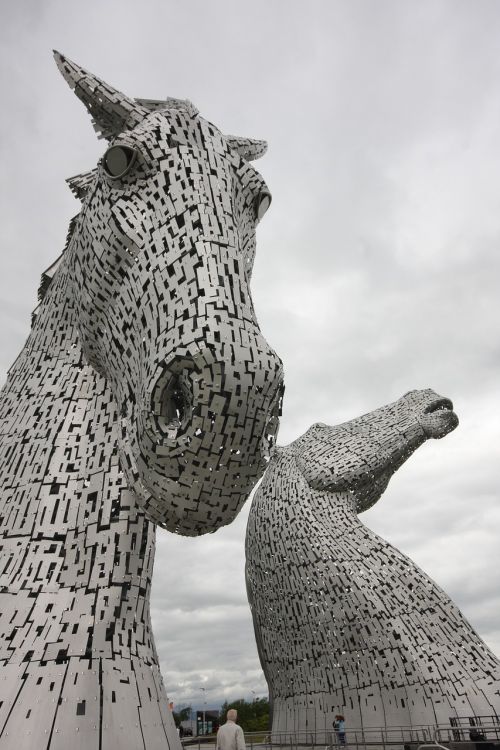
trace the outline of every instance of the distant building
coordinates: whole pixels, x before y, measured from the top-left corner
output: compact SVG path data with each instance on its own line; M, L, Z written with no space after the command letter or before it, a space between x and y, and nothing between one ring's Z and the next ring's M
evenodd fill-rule
M196 710L196 731L197 735L213 734L219 729L219 710L217 709ZM203 724L204 717L205 715L205 724Z

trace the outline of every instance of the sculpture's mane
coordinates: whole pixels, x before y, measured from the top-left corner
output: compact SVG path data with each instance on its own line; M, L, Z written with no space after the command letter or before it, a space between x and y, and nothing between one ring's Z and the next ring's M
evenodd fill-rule
M75 230L78 218L80 214L79 213L70 220L68 228L65 245L61 253L51 265L42 272L38 289L38 300L39 304L42 302L46 295L52 280L62 261L65 252L69 245ZM36 317L38 309L38 305L32 314L32 321Z

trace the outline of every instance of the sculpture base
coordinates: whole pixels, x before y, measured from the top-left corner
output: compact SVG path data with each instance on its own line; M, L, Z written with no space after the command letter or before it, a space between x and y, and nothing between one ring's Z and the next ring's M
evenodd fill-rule
M0 748L7 750L68 750L140 750L145 747L149 750L180 750L181 746L172 716L168 708L159 668L146 665L137 657L108 659L103 658L85 659L71 657L61 664L33 662L3 666L0 684Z

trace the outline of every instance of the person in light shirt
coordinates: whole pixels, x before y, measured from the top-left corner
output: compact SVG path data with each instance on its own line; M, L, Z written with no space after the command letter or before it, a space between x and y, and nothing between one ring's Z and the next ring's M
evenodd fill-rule
M234 709L229 709L226 715L226 723L220 727L217 733L216 746L216 750L246 750L243 729L235 723L237 718L237 711Z

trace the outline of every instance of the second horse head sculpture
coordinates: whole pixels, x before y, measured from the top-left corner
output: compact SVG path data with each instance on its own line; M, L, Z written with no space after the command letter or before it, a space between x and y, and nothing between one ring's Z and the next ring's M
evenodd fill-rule
M392 475L427 439L444 437L459 424L450 401L428 390L410 392L395 402L338 426L315 425L287 447L278 449L253 500L247 531L247 584L260 658L268 681L273 707L273 734L303 731L320 733L316 741L328 741L337 712L345 715L347 729L410 727L450 722L449 718L492 715L500 710L500 664L450 598L411 560L367 528L357 516L380 499ZM380 735L367 735L367 741L380 741Z

